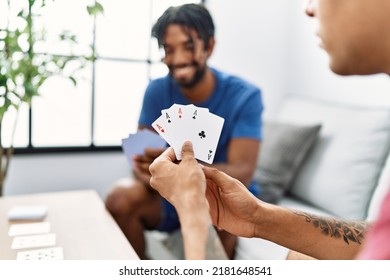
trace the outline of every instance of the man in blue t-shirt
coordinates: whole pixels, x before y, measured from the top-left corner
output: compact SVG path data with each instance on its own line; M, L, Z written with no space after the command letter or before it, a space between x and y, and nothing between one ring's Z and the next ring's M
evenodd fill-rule
M225 119L224 124L214 160L213 166L239 180L250 189L255 196L259 195L260 189L252 180L260 147L261 133L261 115L263 109L260 90L253 85L237 77L226 74L207 66L208 59L212 53L215 44L214 33L214 25L211 17L205 6L194 4L188 4L167 9L154 26L152 32L165 52L164 62L169 67L169 74L165 77L154 80L149 85L145 93L139 121L139 129L145 128L152 129L150 124L161 115L161 110L169 108L173 103L184 104L194 104L195 106L208 108L210 112ZM144 230L156 229L162 231L170 232L179 228L180 224L174 207L170 204L149 186L150 177L149 166L154 159L162 153L164 149L146 149L143 155L137 155L134 159L134 180L119 181L106 199L106 205L141 259L146 258ZM237 237L219 229L218 234L229 258L233 258Z

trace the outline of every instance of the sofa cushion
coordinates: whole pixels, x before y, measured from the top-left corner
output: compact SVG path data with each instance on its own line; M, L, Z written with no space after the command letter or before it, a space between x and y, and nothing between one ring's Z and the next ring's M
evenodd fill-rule
M386 162L379 179L377 187L376 187L369 205L368 211L367 218L366 220L371 221L375 221L379 214L380 208L382 201L385 197L388 191L390 191L390 153L387 158Z
M308 126L295 125L286 123L265 122L264 127L264 136L255 173L254 178L261 186L261 193L260 198L264 201L275 203L281 198L291 185L307 154L317 139L321 125Z
M303 165L290 190L290 194L301 199L312 205L341 218L354 219L366 219L368 206L376 186L390 147L390 110L386 109L347 105L295 96L291 96L284 101L276 118L279 121L286 121L298 124L305 124L322 123L320 136L313 150Z

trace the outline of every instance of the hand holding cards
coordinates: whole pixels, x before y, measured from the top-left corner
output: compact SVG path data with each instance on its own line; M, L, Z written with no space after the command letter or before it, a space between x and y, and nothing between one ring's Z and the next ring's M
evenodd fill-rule
M185 141L191 141L193 145L194 149L195 158L210 164L213 162L219 138L223 127L224 119L214 114L210 113L208 109L194 106L195 105L186 105L174 104L168 109L162 110L162 115L151 125L165 140L174 149L177 160L181 160L181 150L182 146Z
M134 134L130 134L128 138L122 140L122 148L131 167L133 167L133 156L139 154L143 154L145 148L161 148L165 147L166 143L161 137L154 133L146 129L141 130Z

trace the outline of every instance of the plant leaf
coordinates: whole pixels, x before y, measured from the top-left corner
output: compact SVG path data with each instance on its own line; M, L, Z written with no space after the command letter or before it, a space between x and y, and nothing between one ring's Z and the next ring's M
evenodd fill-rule
M11 100L10 100L7 98L5 98L4 103L0 108L0 119L3 119L3 117L5 113L12 104Z
M71 80L74 86L77 86L77 82L75 78L72 76L67 77Z
M100 14L102 14L104 13L104 9L102 5L99 2L95 1L95 3L93 5L89 6L87 6L87 10L89 14L90 15L95 16L95 17Z

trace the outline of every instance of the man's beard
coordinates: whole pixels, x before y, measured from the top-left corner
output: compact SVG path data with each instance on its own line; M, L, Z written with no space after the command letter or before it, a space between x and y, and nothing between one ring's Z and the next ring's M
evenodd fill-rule
M173 77L180 87L186 88L188 89L192 88L201 81L204 76L205 76L206 70L206 65L202 67L200 67L198 63L194 61L191 65L192 66L196 67L196 70L194 75L191 80L185 80L175 79L172 73L175 68L185 67L188 65L168 65L170 75Z

